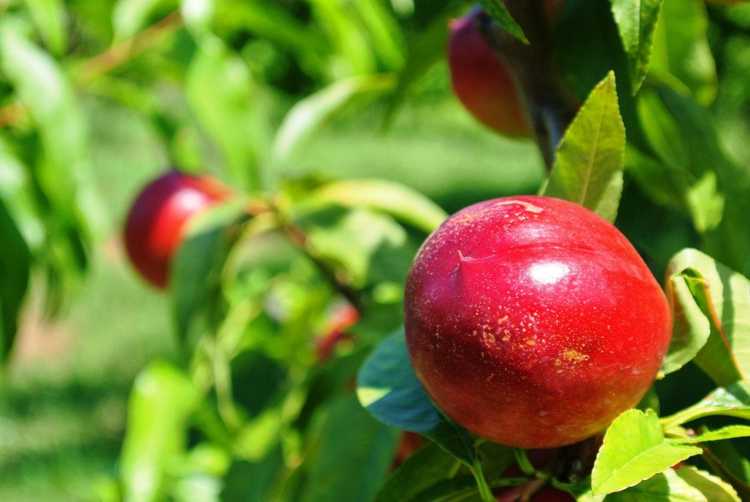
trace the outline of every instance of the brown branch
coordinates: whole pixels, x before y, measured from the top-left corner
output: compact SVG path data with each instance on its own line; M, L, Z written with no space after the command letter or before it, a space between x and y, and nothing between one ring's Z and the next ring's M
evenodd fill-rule
M182 26L183 20L179 12L174 12L130 38L116 44L100 54L91 58L83 64L79 81L84 84L103 74L107 73L120 66L149 48L159 43L164 36L173 32Z
M183 23L182 16L178 12L174 12L130 38L114 45L108 49L82 63L80 73L76 79L79 86L85 86L101 75L105 74L122 65L141 53L159 43L164 37L180 28ZM28 112L21 102L14 102L0 108L0 128L11 126L21 120Z

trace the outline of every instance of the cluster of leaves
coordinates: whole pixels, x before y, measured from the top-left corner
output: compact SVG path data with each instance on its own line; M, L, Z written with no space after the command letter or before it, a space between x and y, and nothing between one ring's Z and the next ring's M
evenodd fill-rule
M476 439L436 410L415 377L403 342L401 305L404 277L422 239L446 217L440 207L404 186L380 181L281 180L273 167L330 116L365 97L380 96L388 105L387 120L417 80L443 57L447 19L466 7L467 1L407 0L162 1L73 2L0 1L0 147L0 232L2 236L0 300L0 354L8 354L32 268L46 272L52 299L67 295L70 282L85 269L90 249L107 229L99 229L87 147L85 103L93 97L116 101L146 117L161 131L172 162L191 171L219 165L221 176L247 193L247 199L222 206L195 220L172 266L170 294L175 330L184 357L180 365L157 361L142 371L132 391L118 481L98 487L102 498L138 500L465 500L489 500L493 489L547 482L584 500L731 500L750 496L750 465L741 438L749 436L750 399L744 359L749 310L750 234L742 228L750 172L740 167L742 142L723 143L721 126L742 126L737 110L750 102L750 87L741 58L750 12L745 6L708 11L700 0L567 0L555 30L556 60L565 83L584 104L563 137L543 193L579 202L622 227L657 271L667 270L666 286L675 311L675 336L660 379L639 410L626 411L607 430L592 470L565 477L531 466L524 453ZM325 334L328 318L346 300L359 309L361 320L328 360L315 357L315 339ZM389 475L401 429L421 433L430 443ZM501 28L524 41L523 31L500 0L481 2ZM514 462L523 469L519 476L503 475ZM662 216L643 221L646 210ZM308 95L290 107L289 98Z

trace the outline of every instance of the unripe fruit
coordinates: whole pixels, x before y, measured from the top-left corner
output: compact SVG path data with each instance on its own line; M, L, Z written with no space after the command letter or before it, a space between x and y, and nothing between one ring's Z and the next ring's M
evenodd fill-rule
M191 175L172 170L148 183L133 203L127 218L124 235L125 246L129 257L133 265L146 280L158 288L165 288L168 282L170 261L181 243L185 227L189 219L207 208L228 198L231 194L229 189L211 177Z
M405 299L405 322L407 343L416 373L433 399L453 420L480 436L502 444L525 448L547 448L576 443L604 429L617 415L638 403L654 379L671 338L671 316L665 295L631 244L614 226L580 205L548 197L522 196L491 200L471 206L450 217L425 243L416 258L408 278Z
M517 86L507 64L488 44L480 31L479 20L482 11L475 10L466 16L451 23L451 32L448 50L448 56L453 88L456 95L470 113L486 126L504 135L518 137L531 136L531 130Z

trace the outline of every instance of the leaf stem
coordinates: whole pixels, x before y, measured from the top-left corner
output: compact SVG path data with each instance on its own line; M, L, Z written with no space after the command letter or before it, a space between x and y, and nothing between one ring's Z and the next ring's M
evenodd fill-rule
M470 468L471 472L476 482L480 497L483 502L495 502L495 498L483 472L480 459L477 456Z

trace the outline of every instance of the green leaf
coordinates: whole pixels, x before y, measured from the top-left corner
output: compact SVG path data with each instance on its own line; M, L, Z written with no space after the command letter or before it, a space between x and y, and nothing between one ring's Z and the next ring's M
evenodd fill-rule
M378 422L368 415L358 404L355 398L345 397L331 402L318 417L322 423L314 451L306 458L307 480L303 489L302 502L329 502L334 493L337 500L372 500L383 481L394 454L398 438L398 432Z
M681 444L694 444L732 439L747 437L750 437L750 426L742 425L731 425L716 430L703 432L699 435L682 438L678 440Z
M702 252L692 249L686 249L675 255L669 264L667 274L674 274L689 270L696 279L692 290L694 301L710 324L710 334L708 340L695 358L695 363L719 385L726 386L744 378L750 369L750 299L750 281L740 274L732 271ZM696 329L705 329L705 320L693 319ZM675 325L683 326L681 321Z
M273 148L273 156L278 160L287 159L302 142L314 132L319 130L323 124L350 104L355 99L363 96L386 92L394 86L394 79L389 75L372 75L370 76L354 77L336 82L325 88L297 102L293 108L287 114L277 132Z
M389 70L397 70L402 67L405 59L403 35L397 21L390 10L384 4L381 0L355 0L354 5L363 22L367 29L372 46L379 58Z
M697 277L692 270L688 269L677 272L670 276L667 282L667 292L673 312L673 333L668 352L662 364L660 378L678 370L695 358L708 341L711 331L710 324L693 295L702 295L703 278Z
M654 33L662 4L662 0L610 0L613 14L628 60L633 94L637 93L646 75L651 55Z
M716 476L692 466L685 466L680 468L676 471L677 475L690 485L700 490L708 501L713 502L740 502L740 498L734 488L727 482Z
M747 382L742 381L715 390L699 402L670 416L662 418L661 422L666 430L707 416L728 416L750 420L750 388Z
M447 217L446 213L438 206L420 193L404 185L390 181L361 179L341 181L330 183L313 192L298 210L304 211L330 204L336 204L349 208L364 207L385 212L427 233L434 231Z
M607 77L595 87L567 130L558 148L554 167L544 191L545 195L557 197L578 203L594 211L611 222L615 219L622 189L622 173L624 166L625 144L625 129L620 115L614 73L610 72Z
M706 498L698 488L693 486L678 475L671 468L652 477L627 490L606 496L606 502L640 502L644 501L653 502L713 502Z
M398 80L385 112L383 124L387 127L392 121L398 108L403 102L412 86L422 78L436 63L444 58L448 36L447 21L459 12L459 8L464 2L453 1L442 3L431 11L430 20L423 25L407 32L406 51L406 60L401 70L398 74Z
M140 373L135 382L128 405L127 430L124 442L121 460L121 477L128 500L151 501L161 500L165 482L171 465L184 453L189 418L199 402L200 395L186 375L179 370L164 362L157 362L150 365Z
M196 341L201 332L197 322L216 313L217 303L221 297L220 292L223 268L230 251L239 237L242 224L246 218L242 201L216 207L198 215L191 221L185 237L176 255L172 261L169 281L171 300L177 338L190 351L195 347Z
M0 61L3 71L16 90L21 101L39 127L43 149L35 174L37 182L52 206L51 216L63 227L73 227L85 234L89 227L98 228L102 226L102 209L97 202L91 188L93 184L91 177L86 123L72 87L55 61L46 53L23 36L10 21L0 24Z
M715 64L708 41L709 22L704 1L700 0L663 0L662 12L655 31L650 71L667 82L675 78L685 89L689 90L699 103L706 105L713 101L717 92L717 77Z
M429 444L411 455L397 470L393 472L383 485L375 498L375 502L408 502L417 497L422 492L434 485L439 480L445 479L457 466L457 460L435 444Z
M200 46L189 67L186 79L186 93L191 107L205 132L218 147L226 167L237 182L245 188L258 189L261 181L259 164L267 141L267 128L264 104L258 88L253 84L249 70L243 60L230 52L219 38L207 35L200 39Z
M334 78L349 77L357 75L365 75L373 73L376 68L376 63L372 48L369 44L358 18L353 11L353 6L348 2L342 2L338 0L310 0L313 11L319 23L326 33L335 51L332 71Z
M702 450L696 447L684 445L665 439L658 417L653 411L629 410L620 415L610 426L605 435L603 444L597 456L592 474L592 490L594 494L603 495L623 490L666 470L671 466L692 456L701 454Z
M732 441L724 441L704 445L704 451L703 458L716 473L726 480L732 483L733 487L738 491L742 500L748 500L750 497L750 462L736 447Z
M410 360L403 331L402 329L382 341L360 369L357 385L357 395L361 404L377 419L391 426L416 432L426 433L435 429L441 422L440 414L430 400L415 373Z
M17 332L19 315L28 286L30 277L31 257L27 246L12 216L5 205L3 200L0 196L0 240L3 244L0 254L0 275L4 278L0 282L0 364L8 361Z
M113 17L112 22L114 30L115 38L118 41L131 37L140 31L146 24L151 16L159 9L173 7L178 4L178 0L118 0L113 9Z
M479 2L482 7L493 19L501 28L523 43L528 44L529 42L521 27L513 18L502 0L479 0Z
M55 54L60 55L65 51L67 42L66 37L66 14L62 0L25 0L25 1L35 25L46 45Z

